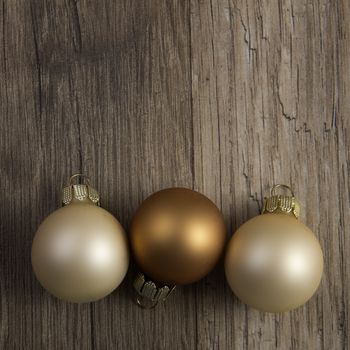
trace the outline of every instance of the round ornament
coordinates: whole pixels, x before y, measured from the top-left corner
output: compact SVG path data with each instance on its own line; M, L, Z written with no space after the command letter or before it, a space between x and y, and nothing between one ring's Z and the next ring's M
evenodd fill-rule
M262 214L249 220L238 229L231 239L228 246L225 261L226 278L232 290L241 301L259 310L269 312L279 312L288 311L302 305L310 299L317 289L320 283L323 271L323 255L320 245L313 232L299 220L299 205L291 189L284 185L277 185L271 189L271 196L265 199ZM276 190L279 186L290 190L292 196L276 195Z
M222 253L225 241L225 226L222 214L212 201L198 192L184 188L169 188L155 193L146 199L138 209L132 221L130 238L133 253L137 263L144 274L140 274L133 284L139 295L138 302L144 306L148 302L152 307L160 300L165 299L169 293L173 290L175 285L182 285L192 283L201 279L211 271Z
M125 232L119 222L107 211L99 207L99 196L95 189L90 186L89 181L85 177L85 183L73 184L73 180L77 177L84 178L80 173L71 177L69 185L63 189L63 207L55 211L44 220L35 235L32 247L32 264L34 272L38 280L45 289L55 296L66 301L79 303L96 301L111 293L122 281L127 271L129 262L128 246Z

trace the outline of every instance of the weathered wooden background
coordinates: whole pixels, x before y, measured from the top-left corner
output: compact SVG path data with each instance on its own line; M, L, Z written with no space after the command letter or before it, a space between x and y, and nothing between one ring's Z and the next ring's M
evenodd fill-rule
M0 189L0 350L21 349L123 349L283 349L318 350L349 349L350 271L350 6L349 0L142 0L48 1L2 0L0 7L0 150L1 154ZM31 242L39 223L58 206L61 187L73 172L86 172L102 194L102 206L113 212L128 229L133 212L145 197L158 189L178 185L196 189L210 197L224 211L229 235L243 222L259 213L263 197L274 183L284 183L292 185L303 207L302 220L316 232L325 253L325 273L319 292L307 305L289 313L275 315L261 313L245 306L236 299L225 282L222 261L208 278L196 284L181 288L164 304L151 311L142 310L133 303L130 294L134 268L119 289L107 298L89 305L72 305L53 298L40 287L33 275L30 263Z

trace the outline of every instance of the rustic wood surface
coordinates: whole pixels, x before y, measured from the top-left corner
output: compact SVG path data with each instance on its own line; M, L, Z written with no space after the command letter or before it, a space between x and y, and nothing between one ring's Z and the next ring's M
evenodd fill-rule
M349 0L196 0L170 1L152 0L48 1L2 0L0 7L0 152L0 350L21 349L123 349L283 349L318 350L349 349L350 275L350 6ZM201 191L215 201L225 215L229 235L243 222L259 213L263 197L274 183L286 183L293 187L303 207L302 219L318 235L325 254L325 272L319 292L308 304L292 312L278 315L261 313L245 306L236 299L225 282L222 261L211 275L199 283L181 288L165 303L150 311L141 310L133 303L130 291L135 268L131 267L128 276L121 287L107 298L89 305L72 305L53 298L40 287L33 275L30 263L31 242L39 223L58 206L61 187L70 175L78 171L87 173L101 193L103 206L117 216L127 229L135 209L152 192L169 186L184 186Z

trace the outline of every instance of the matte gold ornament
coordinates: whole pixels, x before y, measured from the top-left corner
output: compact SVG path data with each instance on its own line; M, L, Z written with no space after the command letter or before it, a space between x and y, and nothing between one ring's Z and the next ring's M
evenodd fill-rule
M313 232L298 220L299 212L299 206L291 189L284 185L277 185L272 188L270 197L265 199L263 210L263 214L253 218L242 225L233 236L229 243L226 255L225 264L226 278L231 288L241 301L261 311L274 312L288 311L302 305L310 299L317 289L320 283L323 271L323 255L320 245ZM279 186L290 190L292 196L276 195L275 191Z
M129 262L128 246L125 232L119 222L108 212L99 206L99 195L90 185L88 179L82 184L73 184L73 179L77 177L83 177L80 173L71 177L69 185L63 189L63 207L57 210L47 217L40 226L34 238L32 249L32 265L37 278L44 288L57 297L64 300L78 303L95 301L104 297L112 292L122 281L127 271Z
M207 275L212 269L221 255L225 241L225 226L222 214L212 201L200 193L184 188L171 188L157 192L146 199L138 209L133 219L131 229L131 244L136 261L144 273L137 277L133 285L139 294L138 302L143 306L154 306L158 301L166 298L176 285L188 284L197 281Z

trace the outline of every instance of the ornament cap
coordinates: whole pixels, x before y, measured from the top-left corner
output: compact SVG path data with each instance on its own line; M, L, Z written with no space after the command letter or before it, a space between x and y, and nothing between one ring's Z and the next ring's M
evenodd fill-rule
M263 205L262 214L267 213L283 213L291 215L298 219L300 214L300 205L294 196L294 192L290 187L286 185L279 184L271 187L270 197L265 197ZM283 188L289 191L291 195L280 194L276 194L276 189Z
M133 283L134 290L136 291L136 301L138 305L142 307L147 309L155 307L160 301L164 301L174 290L176 286L159 285L154 282L146 277L143 273L139 273L135 279Z
M88 177L84 175L79 173L74 175L70 177L69 184L63 188L62 193L62 205L64 206L69 204L73 202L86 202L91 203L96 205L100 205L100 200L99 193L90 185L90 181ZM81 183L75 184L73 182L76 178L80 178Z

